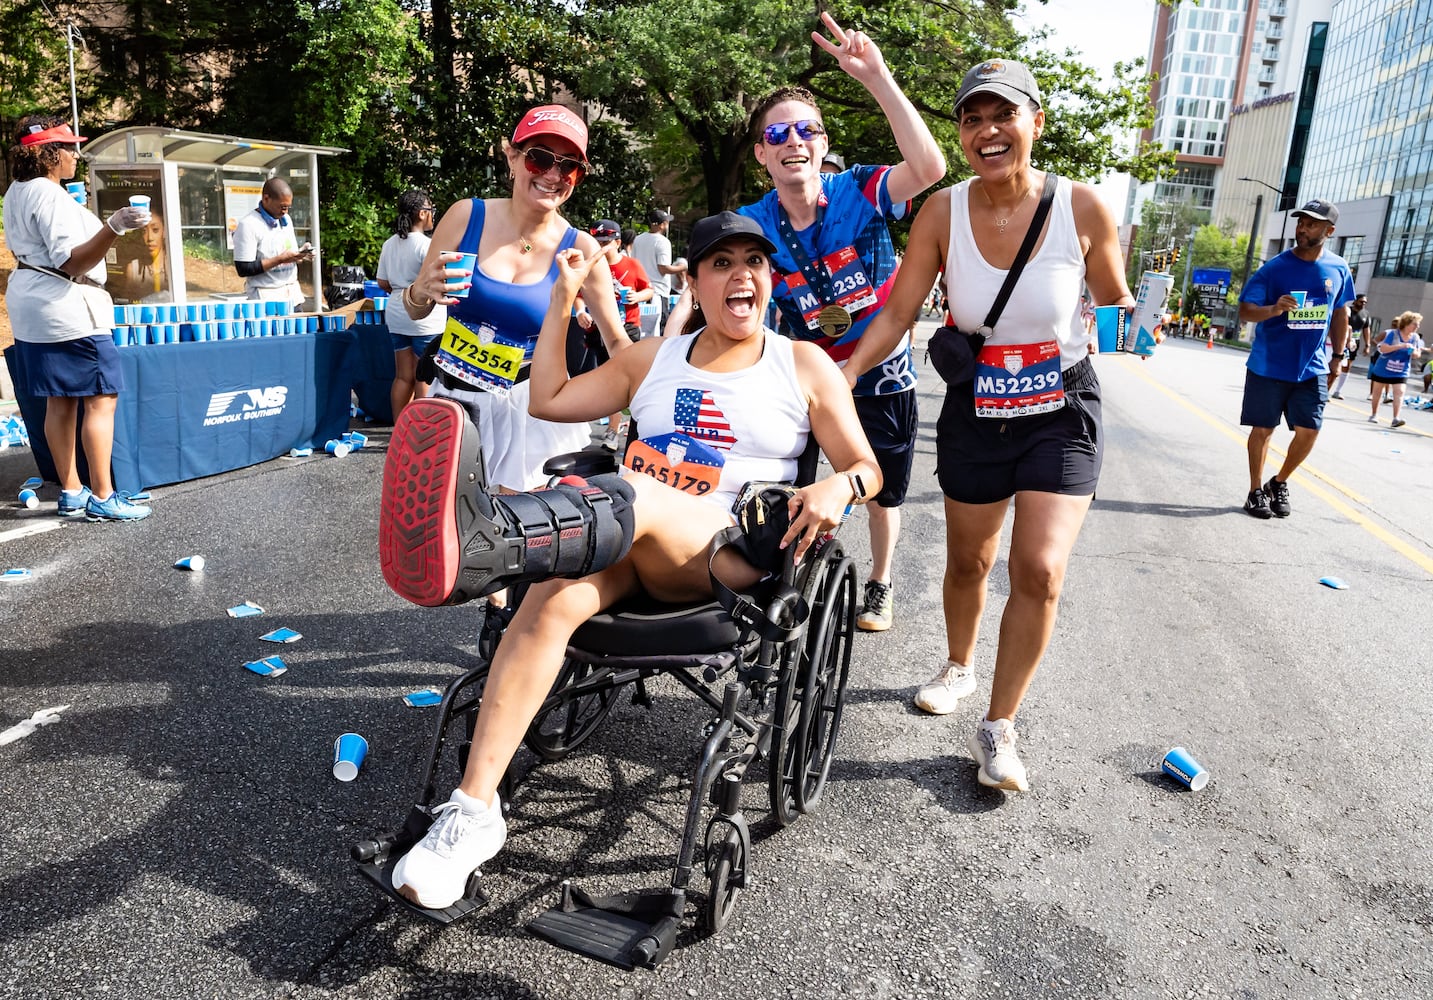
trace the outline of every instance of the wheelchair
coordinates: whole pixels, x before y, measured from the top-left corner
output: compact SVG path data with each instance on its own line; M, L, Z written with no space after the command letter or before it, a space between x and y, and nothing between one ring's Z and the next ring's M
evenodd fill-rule
M822 801L840 730L858 603L856 569L834 534L815 541L798 567L789 552L781 575L724 603L715 599L688 605L665 605L639 594L588 620L574 633L555 684L525 735L524 744L542 762L558 761L579 749L599 730L621 691L630 687L634 704L650 706L646 681L669 674L710 710L698 715L698 749L669 885L599 898L564 881L559 905L528 922L526 929L554 944L626 969L655 967L669 955L685 918L694 880L704 875L708 888L692 900L707 931L714 934L728 924L741 892L754 885L751 832L740 802L742 785L763 762L771 816L779 828L817 810ZM470 915L487 903L474 873L460 901L442 911L422 909L400 896L393 887L391 867L431 826L438 775L445 765L464 769L489 667L522 594L517 589L507 610L488 606L478 642L478 664L450 683L443 696L416 802L400 827L354 846L351 854L365 877L411 912L443 926ZM544 470L555 477L616 471L616 456L596 449L554 458ZM813 481L819 455L813 439L801 461L797 482ZM505 810L519 791L511 764L498 791Z

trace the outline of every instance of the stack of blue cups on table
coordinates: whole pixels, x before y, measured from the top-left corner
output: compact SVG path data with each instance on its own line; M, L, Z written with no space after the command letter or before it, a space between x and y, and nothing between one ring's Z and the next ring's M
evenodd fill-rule
M181 305L167 303L116 305L114 309L113 341L118 346L139 346L308 334L324 331L342 331L345 327L343 316L292 316L289 304L281 301L240 300L194 303Z
M386 322L386 306L388 298L387 293L377 281L370 279L364 281L364 295L372 304L371 309L362 309L354 314L355 325L380 325Z

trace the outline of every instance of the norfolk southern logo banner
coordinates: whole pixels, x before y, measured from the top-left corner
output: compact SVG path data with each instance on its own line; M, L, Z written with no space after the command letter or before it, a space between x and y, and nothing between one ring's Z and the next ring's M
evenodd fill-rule
M248 420L277 416L283 412L287 399L288 389L285 385L214 393L210 398L203 426L208 427Z

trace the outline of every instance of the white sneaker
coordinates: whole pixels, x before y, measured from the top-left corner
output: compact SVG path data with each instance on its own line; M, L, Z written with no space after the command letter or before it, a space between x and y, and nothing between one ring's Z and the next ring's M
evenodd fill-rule
M982 785L1012 791L1029 791L1026 769L1016 753L1017 732L1011 720L1003 719L993 720L981 720L976 732L969 740L969 748L978 766L978 780Z
M601 442L602 447L610 451L616 452L619 448L620 444L619 434L617 430L609 430L604 435Z
M405 898L427 909L444 909L456 903L464 894L468 878L479 866L496 855L505 842L507 830L496 794L490 807L456 789L449 800L436 808L434 822L423 839L396 863L393 872L393 884Z
M923 711L935 715L945 715L954 712L960 699L973 693L976 686L973 668L948 660L935 678L919 687L914 697L914 704Z

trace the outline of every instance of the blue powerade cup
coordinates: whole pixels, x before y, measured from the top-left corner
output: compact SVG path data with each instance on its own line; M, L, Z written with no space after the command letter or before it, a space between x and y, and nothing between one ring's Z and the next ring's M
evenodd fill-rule
M1192 791L1199 791L1207 785L1210 777L1206 769L1183 747L1174 747L1166 754L1161 763L1161 770Z

